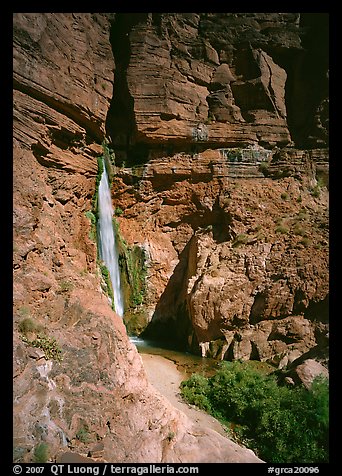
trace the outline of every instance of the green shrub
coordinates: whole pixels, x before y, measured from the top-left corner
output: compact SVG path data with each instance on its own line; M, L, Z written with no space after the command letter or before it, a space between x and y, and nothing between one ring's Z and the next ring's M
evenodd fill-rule
M19 331L24 334L26 335L27 333L34 332L37 330L37 325L33 320L32 318L24 318L19 324Z
M319 184L318 184L312 188L310 192L313 197L318 198L320 197L321 192L321 188Z
M33 340L29 340L24 334L22 337L22 341L33 347L43 349L46 359L52 359L61 362L63 359L62 355L62 351L58 345L57 341L53 337L49 337L43 333L39 333Z
M232 362L223 362L217 372L211 377L206 378L199 375L194 375L188 380L181 383L181 394L189 402L197 405L220 419L228 425L237 425L238 430L233 432L238 440L246 442L265 461L271 463L319 463L328 461L329 401L328 380L321 378L315 379L309 391L303 387L292 388L279 386L274 375L265 375L256 370L249 367L248 363Z
M287 200L289 197L288 193L284 192L281 194L281 198L284 200Z
M308 217L308 215L305 209L303 210L304 209L300 210L296 218L297 220L301 221L305 221Z
M90 441L89 432L87 425L84 425L78 430L76 434L76 438L83 443L87 443Z
M298 224L296 224L293 230L293 232L295 235L304 236L306 235L306 233L304 229Z
M29 308L25 306L21 306L18 311L21 317L29 317L30 315L30 310Z
M115 215L117 216L121 216L123 214L123 210L119 207L115 208Z
M60 292L68 292L72 290L74 286L73 283L67 280L62 280L59 285L60 286L59 291Z
M175 436L175 433L172 431L170 431L167 436L167 438L166 438L169 442L173 440Z
M89 236L90 239L95 242L97 241L97 234L96 230L97 224L97 220L95 214L90 210L85 212L85 216L91 221L91 229L88 236Z
M119 230L119 226L115 219L113 219L113 226L117 239L119 255L119 265L121 272L121 283L124 294L125 306L128 311L129 307L132 310L144 303L146 294L146 280L147 272L145 251L142 247L135 245L130 247L122 237Z
M102 277L105 283L106 287L105 291L111 300L112 304L112 308L115 312L114 295L110 274L109 271L105 264L102 260L99 260L98 262L101 272Z
M276 233L287 234L289 233L289 228L284 225L278 225L275 230Z
M249 241L249 236L246 234L240 234L236 236L232 244L233 247L237 247L243 244L247 244Z
M212 410L210 402L207 394L209 394L209 384L208 379L201 375L197 374L193 374L188 380L181 383L181 395L191 404L195 405L204 410L211 412Z
M34 452L34 462L37 463L45 463L47 462L49 458L48 451L48 444L46 443L41 443L35 447Z
M305 237L300 240L300 245L301 243L304 247L308 247L311 243L311 240L309 238Z
M264 161L259 164L259 169L266 177L269 173L269 165L268 161Z

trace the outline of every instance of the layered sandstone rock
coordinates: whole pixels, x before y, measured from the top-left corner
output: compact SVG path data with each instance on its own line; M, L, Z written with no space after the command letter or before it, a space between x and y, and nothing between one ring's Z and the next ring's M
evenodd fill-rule
M315 159L314 150L309 154L298 151L297 155L306 159L291 164L298 171L293 175L277 158L277 152L270 158L265 177L261 171L263 162L251 160L242 167L233 157L227 158L223 151L209 151L195 156L179 155L163 161L151 161L135 178L131 169L122 170L113 183L113 202L124 211L119 219L121 232L131 242L144 247L149 257L146 321L153 319L143 335L155 338L168 338L205 355L224 358L267 360L276 364L293 351L305 352L318 343L325 345L324 336L327 332L328 280L328 196L322 171L327 169L327 162ZM271 173L283 178L276 179L267 178Z
M302 146L327 145L328 116L327 79L328 65L323 52L327 47L327 17L293 13L220 13L214 14L148 13L142 14L118 14L113 25L112 42L121 84L116 90L108 119L108 132L121 160L140 161L150 156L157 148L159 156L165 155L164 147L187 148L195 142L202 149L217 143L229 147L239 144L243 146L257 144L270 146L291 144L294 139ZM125 121L120 125L120 118Z
M49 462L60 461L76 462L90 454L98 461L121 462L260 462L252 452L209 430L195 426L184 414L175 409L149 385L138 353L129 340L121 319L113 313L101 287L102 283L96 265L96 245L90 235L91 225L86 213L91 209L91 199L95 190L96 157L101 151L99 144L103 137L113 78L114 64L110 46L108 17L94 14L14 14L14 87L14 222L13 237L14 299L13 318L14 462L36 462L40 450L47 449L45 457Z
M166 336L196 352L221 358L260 359L284 365L318 347L327 348L328 250L327 136L326 63L322 60L312 81L312 57L321 58L319 44L310 42L322 25L300 14L14 14L14 235L13 257L14 279L14 461L33 462L35 449L46 442L50 461L70 461L74 454L112 462L260 462L253 453L206 429L196 427L149 386L140 357L130 343L121 320L111 311L96 264L97 251L86 212L90 210L102 140L108 135L116 152L117 165L141 163L141 167L117 167L112 186L114 208L123 211L117 220L125 242L143 248L147 258L147 295L139 309L150 334L158 338ZM41 332L46 335L48 348L33 347ZM279 148L293 140L312 149Z

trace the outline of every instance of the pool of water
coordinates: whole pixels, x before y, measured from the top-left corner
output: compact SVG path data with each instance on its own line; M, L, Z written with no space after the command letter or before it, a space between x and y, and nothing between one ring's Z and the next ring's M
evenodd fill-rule
M139 353L144 354L150 354L159 355L175 363L179 372L183 374L185 379L189 378L194 373L198 373L207 377L212 376L219 367L220 361L210 358L198 356L190 353L180 351L170 348L164 347L158 342L150 340L145 340L139 337L132 336L130 339L132 343L134 343ZM275 370L275 367L265 362L255 361L252 360L248 362L249 366L262 373L268 374Z
M209 358L203 358L203 357L165 347L161 347L161 344L157 342L149 340L145 340L139 337L132 336L130 338L131 342L135 345L139 353L146 354L159 355L175 363L178 370L184 375L184 379L186 379L194 373L199 373L205 376L209 376L215 373L215 371L218 367L219 361Z

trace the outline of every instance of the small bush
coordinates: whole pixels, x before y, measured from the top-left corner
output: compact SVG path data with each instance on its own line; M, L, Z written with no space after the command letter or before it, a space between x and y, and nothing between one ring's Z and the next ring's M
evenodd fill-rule
M293 230L294 235L305 236L306 232L301 226L297 225L296 224Z
M121 216L123 214L123 210L119 207L115 208L115 215L117 216Z
M175 436L175 433L171 431L170 431L167 436L167 439L169 442L173 440Z
M18 311L21 317L29 317L30 315L30 309L27 307L25 306L21 306L23 307L20 307Z
M281 198L284 200L287 200L289 197L288 193L284 192L281 194Z
M52 359L61 362L63 359L62 355L62 351L58 345L57 341L53 337L49 337L45 334L39 333L34 340L29 340L26 336L22 335L22 341L35 348L39 348L44 351L45 357L47 359Z
M69 281L65 280L62 280L59 285L60 285L60 287L59 291L62 292L68 292L72 290L73 288L73 283Z
M321 193L321 189L320 185L317 184L317 185L312 188L311 192L310 192L313 197L318 198L319 198Z
M34 332L37 330L37 325L33 320L32 318L24 318L19 324L19 331L24 334L26 335L27 333Z
M85 425L80 428L76 434L76 438L83 443L87 443L90 441L89 430L87 426Z
M306 211L305 210L301 210L301 212L300 210L296 218L296 219L300 221L305 221L308 217L308 215Z
M47 443L41 443L35 447L34 452L34 462L37 463L44 463L48 462L49 456L48 451L48 447Z
M303 237L301 241L300 239L300 243L305 247L308 247L311 243L310 239L306 237L304 237L304 239Z
M284 225L278 225L275 230L276 233L287 234L289 233L289 228Z
M197 374L193 374L190 379L181 383L181 395L191 404L195 405L204 410L211 412L212 410L210 402L207 396L209 392L209 384L208 379L201 375Z
M237 247L243 244L247 244L249 241L249 236L246 234L240 234L236 236L232 244L233 247Z
M266 177L269 173L269 163L266 161L264 161L259 164L259 169Z

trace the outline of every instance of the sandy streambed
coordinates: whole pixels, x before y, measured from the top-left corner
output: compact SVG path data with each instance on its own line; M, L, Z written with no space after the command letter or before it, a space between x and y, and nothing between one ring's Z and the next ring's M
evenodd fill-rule
M169 400L172 405L183 412L193 421L206 427L214 430L224 436L228 436L222 425L213 417L198 409L185 403L180 396L180 390L179 386L182 380L185 380L188 376L186 371L181 372L181 366L168 358L156 354L140 353L150 383L163 395Z

